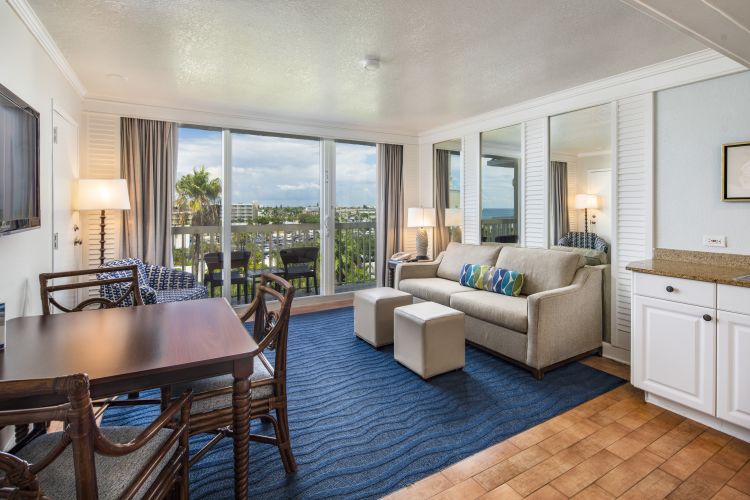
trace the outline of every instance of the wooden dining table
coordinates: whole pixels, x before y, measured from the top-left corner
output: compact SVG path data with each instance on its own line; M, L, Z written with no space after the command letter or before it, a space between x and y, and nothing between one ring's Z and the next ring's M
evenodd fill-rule
M233 421L235 497L246 499L248 494L250 397L249 382L258 345L248 333L228 302L223 297L200 300L40 316L34 316L12 319L6 323L6 349L0 353L0 380L12 380L59 377L77 373L88 373L92 398L103 398L210 377L229 374L233 375Z

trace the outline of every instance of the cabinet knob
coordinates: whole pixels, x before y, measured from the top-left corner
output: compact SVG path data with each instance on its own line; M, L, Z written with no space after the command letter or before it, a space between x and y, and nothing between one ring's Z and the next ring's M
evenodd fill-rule
M712 316L708 314L705 314L704 313L703 318L706 321L710 321L712 320Z
M675 289L671 285L666 287L666 291L670 293L674 291Z

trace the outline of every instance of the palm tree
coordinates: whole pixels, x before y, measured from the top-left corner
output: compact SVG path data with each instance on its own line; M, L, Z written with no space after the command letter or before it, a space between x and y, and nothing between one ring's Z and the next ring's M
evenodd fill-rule
M178 211L185 217L190 216L190 224L196 226L206 226L219 225L220 212L219 199L222 189L220 179L216 178L211 179L208 170L207 172L204 165L199 168L194 168L192 173L181 177L176 183L176 190L177 196L175 203ZM193 259L194 271L197 275L197 267L202 259L201 248L202 234L194 234L193 239L194 254ZM186 220L180 222L185 225Z

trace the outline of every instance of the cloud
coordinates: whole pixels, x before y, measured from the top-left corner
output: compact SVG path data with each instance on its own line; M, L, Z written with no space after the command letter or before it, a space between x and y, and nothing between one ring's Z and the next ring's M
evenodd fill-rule
M310 189L313 190L319 190L320 188L319 184L315 183L300 183L296 184L285 184L277 185L277 188L283 191L293 191Z

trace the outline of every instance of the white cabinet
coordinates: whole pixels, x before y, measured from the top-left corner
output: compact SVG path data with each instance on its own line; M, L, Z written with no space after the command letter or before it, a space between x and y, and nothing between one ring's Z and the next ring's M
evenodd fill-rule
M649 401L745 440L750 440L750 288L677 278L636 273L633 281L632 314L631 377L633 385L644 390Z
M633 308L634 322L632 346L633 360L632 384L646 391L700 411L713 414L715 410L716 338L716 324L713 309L705 307L636 295Z
M717 417L750 429L750 315L739 314L720 310L718 314L717 363Z

